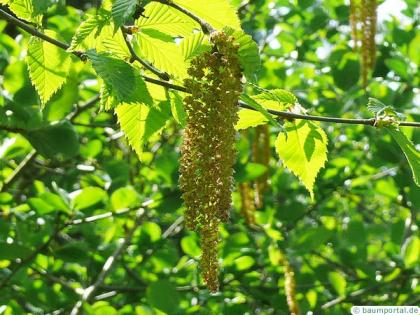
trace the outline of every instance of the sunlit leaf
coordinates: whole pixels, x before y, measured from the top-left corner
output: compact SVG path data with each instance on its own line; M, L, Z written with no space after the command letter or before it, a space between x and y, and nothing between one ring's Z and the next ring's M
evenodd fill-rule
M325 133L319 125L310 121L296 120L293 122L288 122L285 124L286 128L286 132L281 132L278 136L275 145L276 150L284 165L287 168L300 179L310 193L312 200L314 197L313 188L316 177L320 169L324 166L327 159L327 147L328 139Z
M43 106L59 88L65 83L69 70L71 62L69 54L56 46L36 37L31 37L28 47L28 54L26 59L31 80L39 95ZM56 39L57 35L51 31L46 31L45 34Z

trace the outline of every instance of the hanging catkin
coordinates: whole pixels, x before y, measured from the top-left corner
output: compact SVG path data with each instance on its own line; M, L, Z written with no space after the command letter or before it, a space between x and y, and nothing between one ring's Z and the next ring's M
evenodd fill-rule
M241 183L239 184L239 188L241 199L241 215L244 217L245 221L248 225L252 225L256 223L255 214L255 208L254 193L252 187L247 183Z
M354 42L354 46L357 50L360 41L361 67L361 74L363 87L366 87L370 73L374 69L376 58L376 45L375 41L377 18L377 0L351 0L350 5L350 22L352 33L352 37ZM361 25L361 29L359 30L359 25Z
M263 125L255 128L255 135L252 146L253 162L265 165L268 169L269 166L270 152L270 147L269 130L268 125ZM266 172L255 181L255 204L258 209L263 208L263 192L267 189L268 177L268 173Z
M284 268L285 286L285 290L287 301L287 302L289 309L291 315L300 315L299 305L298 305L296 297L296 285L294 272L288 260L284 256L283 261Z
M185 86L192 93L184 99L187 120L181 152L180 167L180 184L186 208L185 213L185 221L187 226L198 231L200 235L202 252L201 263L201 269L204 281L213 293L218 290L218 262L217 249L219 241L218 230L219 223L228 221L231 204L231 195L233 183L233 165L236 159L235 142L236 133L234 127L238 119L237 113L239 96L242 92L242 72L237 55L238 45L234 43L234 38L222 32L215 32L210 36L213 47L212 52L206 52L194 58L188 71L190 77L184 81Z

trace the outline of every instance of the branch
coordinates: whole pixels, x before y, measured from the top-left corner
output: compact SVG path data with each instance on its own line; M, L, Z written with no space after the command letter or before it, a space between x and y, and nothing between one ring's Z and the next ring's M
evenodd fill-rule
M30 26L23 21L15 17L1 9L0 10L0 17L7 21L8 22L17 26L26 31L30 34L44 40L65 50L66 50L71 46L66 43L60 41L46 35L40 32L34 28ZM73 51L72 53L79 58L83 59L84 58L84 54L82 52L78 51Z
M124 239L121 241L112 255L108 257L97 279L94 283L84 290L84 292L81 298L74 306L70 314L71 315L77 315L81 314L83 303L88 302L99 287L104 283L105 279L111 270L113 266L118 258L124 251L127 247L131 241L134 233L141 224L141 220L145 212L143 208L139 208L136 221L133 227L129 231Z
M130 42L127 37L126 33L123 28L121 28L123 35L124 40L129 51L132 57L131 63L132 62L137 61L147 69L156 75L161 79L167 81L171 78L169 76L166 72L162 72L151 65L147 62L142 59L138 56Z
M189 17L195 21L200 25L202 29L205 34L210 34L216 30L208 23L202 19L200 18L190 11L169 0L151 0L153 1L161 3L165 5L167 5L181 12Z
M368 119L349 119L334 117L330 117L298 114L286 111L279 111L267 109L268 112L278 117L286 119L297 119L335 123L350 124L374 126L376 122L374 118ZM39 37L63 49L67 49L69 45L51 38L46 35L39 32L23 22L21 20L17 19L0 9L0 17L2 17L9 22L18 26L35 36ZM188 91L185 87L169 83L169 82L159 80L143 75L144 80L148 82L179 91L188 93ZM169 0L154 0L154 1L168 5L192 17L198 22L197 19L206 24L200 24L202 27L209 24L202 21L191 13L180 7ZM398 126L406 126L420 128L420 122L400 122ZM243 102L239 102L239 106L243 108L254 110L256 110ZM84 56L82 53L78 52L74 54L83 60ZM213 31L212 27L208 25L210 28L207 30Z

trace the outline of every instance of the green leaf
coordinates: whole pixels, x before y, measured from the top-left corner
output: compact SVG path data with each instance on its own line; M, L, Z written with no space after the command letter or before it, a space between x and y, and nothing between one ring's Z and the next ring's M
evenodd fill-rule
M194 233L190 235L186 236L181 239L181 247L184 253L188 254L191 257L196 258L200 256L201 254L201 250L198 244L198 242L197 238Z
M417 186L420 186L420 153L415 147L411 141L406 137L404 133L399 130L398 128L390 126L385 129L390 133L393 138L398 144L404 153L406 157L412 171L414 181Z
M402 254L404 261L405 266L408 268L414 267L419 264L418 263L420 259L420 238L414 235L412 236L406 240L402 248Z
M73 37L70 46L69 51L74 51L79 50L84 51L96 48L96 39L100 34L103 27L108 24L109 20L109 14L102 10L101 13L97 15L86 15L87 19L82 23L81 23Z
M346 280L344 276L341 273L337 272L329 272L328 274L328 278L331 284L339 296L345 296L346 290Z
M310 193L312 200L314 197L313 188L316 177L319 171L324 165L327 159L327 146L328 140L326 134L319 125L314 122L301 120L286 123L286 133L282 132L278 135L275 146L277 152L286 167L300 179Z
M205 21L209 23L216 29L220 30L224 28L225 26L229 26L235 29L241 29L240 21L235 10L228 0L214 0L210 1L206 0L174 0L173 2L193 13Z
M115 24L115 28L117 29L121 26L133 15L135 11L137 6L138 0L116 0L113 2L112 9L112 16L114 20Z
M148 286L146 294L147 299L148 303L154 307L160 310L169 314L173 314L179 306L180 296L175 287L169 281L165 280L159 280L155 282Z
M171 91L170 94L171 105L171 109L172 115L177 123L178 123L182 126L185 126L186 122L186 118L187 116L184 108L183 99L178 92Z
M75 129L67 120L52 124L25 131L23 134L37 151L40 154L47 158L52 158L61 155L66 158L73 157L79 153L79 140Z
M141 17L136 21L136 25L142 30L154 29L167 34L174 36L186 36L192 33L193 29L199 29L199 25L194 21L182 13L171 7L157 2L151 2L144 7L145 10L142 17Z
M236 42L239 46L238 54L239 60L244 72L246 78L251 81L256 81L256 73L259 71L261 63L260 58L258 46L251 36L247 34L241 30L236 30L230 27L227 27L223 29L227 34L234 37Z
M281 111L285 110L293 106L297 102L297 98L290 92L280 89L266 90L262 93L246 99L241 99L260 112L248 109L241 109L238 113L239 119L237 125L234 127L238 130L253 127L267 123L269 120L277 124L271 117L273 116L267 112L266 109Z
M115 110L119 122L122 130L124 133L130 145L135 151L140 159L143 151L142 146L149 137L162 128L170 117L170 106L168 102L164 101L157 106L150 107L140 103L134 104L120 104Z
M152 63L157 68L163 71L180 78L183 78L187 76L186 67L182 54L178 46L172 42L168 42L166 38L160 33L147 33L143 32L135 35L134 48L136 52L140 57L145 59Z
M264 116L265 120L266 119L277 126L279 124L273 119L272 115L268 112L266 108L249 96L245 94L242 94L240 98L240 99L248 105L253 108Z
M115 100L119 103L132 103L141 102L147 104L152 104L152 99L148 91L144 81L137 70L127 63L122 60L111 57L108 53L97 53L93 51L89 51L87 54L91 61L96 72L103 80L105 84L105 95L111 97L115 97Z
M104 190L98 187L86 187L77 194L72 203L74 209L80 211L100 203L107 200L108 196Z
M15 0L11 1L8 1L10 10L15 14L18 18L26 20L26 21L35 23L39 25L42 21L42 15L37 12L37 11L32 0Z
M112 194L111 199L111 204L114 210L117 210L125 208L129 208L137 206L140 202L139 197L136 191L131 187L123 187L119 189L118 189Z
M190 35L184 38L180 43L180 47L184 60L190 60L190 59L203 53L211 50L211 46L208 40L204 34L202 32L198 32Z
M239 164L235 169L234 178L235 176L235 181L240 183L253 181L254 180L260 177L267 172L268 169L267 166L262 164L249 162L250 163L243 164Z
M26 257L30 255L31 253L30 249L22 245L14 243L7 243L3 241L0 241L0 260L12 260L20 258L21 259Z
M39 38L32 36L29 42L28 49L28 54L26 60L31 80L40 97L43 106L52 96L65 82L70 68L71 60L68 54L60 48ZM57 38L57 35L52 31L46 30L45 34L53 38Z

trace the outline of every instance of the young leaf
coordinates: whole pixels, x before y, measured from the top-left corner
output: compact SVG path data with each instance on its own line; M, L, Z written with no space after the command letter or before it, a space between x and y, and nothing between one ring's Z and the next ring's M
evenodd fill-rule
M404 153L406 157L412 171L414 181L417 186L420 186L420 153L413 144L398 128L393 126L388 126L386 129L391 135L398 144Z
M69 55L64 51L56 46L36 37L31 37L28 47L28 53L26 59L31 80L40 97L43 106L59 88L65 83L69 70L71 62ZM44 34L57 39L57 35L52 31L46 30Z
M224 28L225 26L229 26L235 29L240 29L241 27L239 19L235 10L228 0L214 0L210 1L206 0L174 0L173 2L193 13L205 21L209 23L216 29L220 30Z
M90 59L97 74L103 79L107 93L111 96L115 97L116 101L120 103L124 102L129 103L141 102L147 104L152 104L152 99L148 91L144 81L139 74L137 70L127 63L119 59L114 58L105 53L97 53L94 51L89 51L87 54Z
M328 140L326 134L319 125L311 121L295 120L296 121L286 123L286 133L282 132L278 135L275 145L276 151L286 167L300 179L310 193L312 200L314 197L313 188L316 177L319 171L324 165L327 159L327 146Z
M211 50L211 46L205 36L202 32L198 32L190 35L184 38L180 43L180 48L185 61L189 60L194 57L203 53L204 52L209 51Z
M35 7L34 8L34 3L30 0L15 0L13 1L8 1L10 10L19 18L23 19L27 21L35 23L39 25L42 21L42 15L38 13Z
M253 107L260 112L256 112L255 110L245 109L241 109L238 114L239 118L238 122L235 128L238 130L253 127L267 123L270 119L266 116L272 117L266 110L267 109L276 110L280 111L285 110L293 106L297 101L296 97L292 93L285 90L279 89L273 90L268 90L251 98L252 100L245 101L249 105ZM265 111L266 113L259 111L261 110Z
M163 33L158 32L148 33L143 32L136 34L136 40L134 43L134 48L138 55L154 64L154 66L163 71L178 77L183 78L187 76L186 67L183 57L178 46L172 42L168 42Z
M156 2L151 2L145 6L143 16L136 21L136 25L142 30L146 30L153 29L174 36L186 36L192 33L193 29L200 29L199 25L194 21L186 16L175 9L169 6Z
M163 127L170 116L169 104L166 102L162 102L157 106L151 107L141 103L133 104L121 104L116 107L115 111L122 130L124 133L130 145L135 150L140 160L141 158L143 149L143 145L148 138Z
M74 51L78 50L85 51L96 48L97 43L96 39L100 34L103 27L108 24L109 20L109 12L103 11L105 10L100 10L98 15L87 15L87 19L78 27L75 34L72 39L70 46L69 51Z
M183 101L182 97L177 92L173 91L170 92L171 109L172 115L177 123L178 123L182 126L185 126L186 122L186 113L184 108Z
M138 0L116 0L113 2L112 9L112 16L114 20L115 24L115 29L117 29L125 23L134 13L135 12Z
M255 81L256 77L256 73L259 71L260 65L260 58L258 46L251 36L247 34L241 30L236 30L230 27L223 28L227 34L234 37L236 42L239 46L238 54L239 60L244 71L244 75L248 80Z

